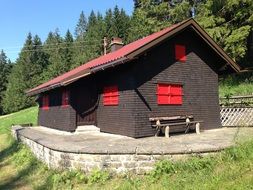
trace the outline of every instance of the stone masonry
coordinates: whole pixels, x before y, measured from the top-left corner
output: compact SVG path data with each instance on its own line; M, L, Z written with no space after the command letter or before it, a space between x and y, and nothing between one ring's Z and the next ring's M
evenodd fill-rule
M89 172L93 169L105 169L117 173L134 172L132 173L142 174L151 170L156 162L163 159L167 159L173 161L183 159L193 155L198 155L203 156L223 149L234 145L235 134L242 134L236 129L226 129L217 131L202 133L202 135L190 134L187 136L176 136L169 139L163 138L152 138L134 139L121 137L105 136L94 136L94 134L76 135L54 134L34 128L24 128L15 126L12 129L13 136L23 143L28 146L37 158L47 164L49 168L68 169L80 169L86 172ZM245 134L249 135L253 134L252 127L245 131ZM127 144L129 149L120 147L123 145ZM144 147L148 147L150 149L144 149ZM186 149L183 147L185 146L189 147ZM135 148L135 152L131 150ZM155 141L157 144L153 145Z

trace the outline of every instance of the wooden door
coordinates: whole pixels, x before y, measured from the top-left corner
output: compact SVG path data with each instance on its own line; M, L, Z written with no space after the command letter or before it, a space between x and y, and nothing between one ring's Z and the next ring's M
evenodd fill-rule
M77 126L84 125L96 125L96 112L98 104L98 93L95 86L90 84L89 85L83 86L79 89L77 94L76 95L76 101L75 99L76 104L77 122Z
M96 125L96 109L90 111L89 112L83 113L77 113L77 126L86 125Z

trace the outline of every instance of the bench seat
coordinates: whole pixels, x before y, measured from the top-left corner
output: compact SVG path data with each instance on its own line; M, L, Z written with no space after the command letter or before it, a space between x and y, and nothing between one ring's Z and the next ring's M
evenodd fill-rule
M189 115L191 116L179 116L163 117L159 117L149 118L149 121L151 121L151 126L156 128L157 132L156 132L155 136L158 136L161 131L164 131L165 135L165 137L169 137L169 133L184 132L186 133L190 131L191 130L195 130L198 135L200 132L200 123L204 122L202 121L195 121L193 120L193 116ZM154 123L155 121L155 125Z

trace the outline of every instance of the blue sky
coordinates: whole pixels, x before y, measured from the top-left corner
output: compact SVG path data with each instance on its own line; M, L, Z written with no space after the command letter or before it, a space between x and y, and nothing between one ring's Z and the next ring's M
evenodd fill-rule
M112 8L116 5L123 9L130 15L133 10L133 0L63 0L1 0L0 11L0 49L3 49L9 58L13 61L15 61L28 33L37 34L41 37L42 41L44 41L49 31L53 31L58 27L61 35L64 35L67 29L70 29L72 33L73 33L80 14L82 9L87 17L92 10L97 11L104 13L107 9Z

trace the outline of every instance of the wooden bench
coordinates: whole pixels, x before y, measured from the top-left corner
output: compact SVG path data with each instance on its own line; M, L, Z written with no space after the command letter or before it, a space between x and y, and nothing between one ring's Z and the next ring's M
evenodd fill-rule
M163 131L164 131L166 137L168 138L170 132L183 132L187 133L191 130L194 129L198 135L199 133L200 135L200 123L204 122L202 121L195 121L194 122L192 114L188 116L179 116L163 117L159 117L149 118L149 121L152 123L151 126L156 128L157 131L156 132L155 136L158 136L162 130Z

